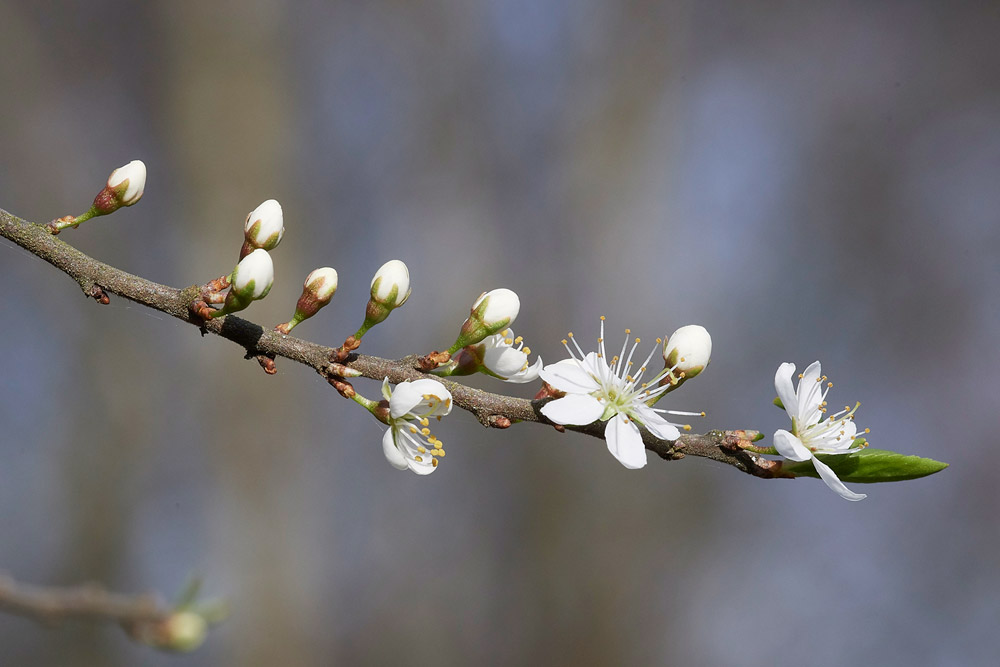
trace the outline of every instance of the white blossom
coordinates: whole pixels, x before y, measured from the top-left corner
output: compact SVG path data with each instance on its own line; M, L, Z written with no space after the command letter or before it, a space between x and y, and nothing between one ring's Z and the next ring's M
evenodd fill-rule
M443 442L431 433L429 426L431 418L440 419L452 410L452 395L438 380L427 378L399 383L394 389L390 387L388 378L384 378L382 389L383 396L389 403L389 428L382 437L384 455L391 465L400 470L408 469L420 475L431 474L438 465L439 458L444 457Z
M864 499L866 495L850 491L840 480L832 469L817 458L815 454L842 454L858 451L854 444L857 428L853 420L858 404L852 409L846 406L842 411L825 417L827 410L826 394L833 385L821 373L820 361L810 364L800 376L797 387L793 388L792 376L796 365L787 362L780 365L775 374L775 388L779 398L792 422L791 432L781 429L774 433L774 448L784 457L797 462L811 460L817 472L828 487L847 500L856 501Z
M510 289L498 288L482 294L475 302L472 307L475 312L482 304L486 304L479 316L483 324L487 327L506 326L512 324L519 312L520 303L518 295Z
M542 360L539 356L534 363L529 365L528 358L531 352L530 348L524 346L523 339L515 335L512 329L508 328L501 332L488 337L482 343L483 348L482 353L483 364L490 372L511 383L527 383L537 380L542 366Z
M661 413L684 415L703 415L703 413L671 411L652 407L648 404L670 388L669 384L659 385L659 381L667 377L672 369L664 368L647 382L642 382L643 374L662 341L658 339L657 344L636 370L633 366L633 356L640 339L636 338L630 345L630 329L625 329L626 337L620 353L608 360L604 339L604 320L602 316L598 351L584 354L570 332L569 337L575 349L571 349L567 341L562 342L572 357L543 367L539 376L551 386L566 395L546 403L541 409L542 414L555 423L567 425L583 425L606 420L605 436L609 451L628 469L642 468L648 459L637 423L645 426L655 437L665 440L676 440L680 434L677 426L662 417Z

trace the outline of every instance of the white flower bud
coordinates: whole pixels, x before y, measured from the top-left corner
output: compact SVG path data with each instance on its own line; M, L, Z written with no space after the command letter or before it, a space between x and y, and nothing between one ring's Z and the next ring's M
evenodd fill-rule
M297 302L295 311L291 320L275 327L280 333L287 334L297 325L316 314L323 307L328 304L338 287L338 274L333 268L326 267L313 270L305 279L302 293Z
M130 206L137 202L143 195L146 176L146 168L142 160L134 160L127 164L114 170L107 180L107 187L114 192L119 206ZM125 187L119 192L120 187L123 183Z
M190 652L200 647L207 637L208 625L205 619L199 614L189 611L183 611L172 614L165 622L163 636L163 643L159 648L182 652Z
M256 249L239 262L232 279L232 291L238 292L242 299L251 300L258 300L265 297L270 290L273 283L273 263L267 251L260 249Z
M317 300L325 303L329 301L335 293L338 287L338 275L335 269L328 267L313 270L306 278L304 282L304 289L309 290Z
M504 288L499 288L483 294L473 305L474 311L482 304L486 305L480 315L481 320L487 327L500 326L505 327L513 323L519 312L520 303L517 294L511 290Z
M510 326L518 314L520 305L518 296L511 290L504 288L498 288L482 294L474 303L469 318L463 323L458 337L447 353L453 354L463 347L476 344L488 337Z
M381 266L372 279L371 288L371 299L390 309L399 307L408 299L410 292L410 281L408 269L404 262L397 260L390 260Z
M245 225L245 237L247 245L252 249L260 248L266 250L271 250L278 245L284 235L283 216L282 209L279 203L273 199L269 199L261 204L248 215Z
M691 378L703 371L710 361L712 346L711 336L705 328L699 325L687 325L679 328L664 341L663 350L663 356L666 366L672 368L672 374L677 375L683 373L685 378Z

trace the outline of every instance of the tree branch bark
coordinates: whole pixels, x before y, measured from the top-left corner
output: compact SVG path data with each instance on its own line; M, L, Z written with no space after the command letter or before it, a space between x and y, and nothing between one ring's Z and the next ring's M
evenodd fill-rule
M332 348L280 333L234 315L204 321L192 313L189 306L204 295L199 285L177 288L156 283L98 261L52 235L44 225L29 222L0 209L0 235L51 264L75 280L85 295L101 303L108 303L108 294L114 294L167 314L242 346L248 358L284 358L308 366L327 379L337 376L331 362ZM703 435L685 434L673 442L658 439L641 428L645 447L667 461L690 455L711 459L758 477L767 478L783 477L780 462L772 461L746 449L754 432L740 431L711 431ZM483 426L505 428L518 421L551 424L539 411L546 399L528 400L474 389L445 378L437 378L450 390L455 405L473 414ZM387 377L393 384L426 376L419 368L417 354L394 360L353 353L342 364L368 378L379 381ZM586 426L565 426L570 430L604 439L604 423L596 422Z

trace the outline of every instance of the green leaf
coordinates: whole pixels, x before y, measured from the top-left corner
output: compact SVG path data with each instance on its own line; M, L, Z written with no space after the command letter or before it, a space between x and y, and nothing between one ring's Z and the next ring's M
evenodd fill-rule
M773 404L779 408L783 410L785 409L783 403L779 397L775 397L773 401Z
M920 478L943 470L948 464L931 459L910 455L905 455L886 450L867 448L853 453L841 455L817 454L817 458L832 468L842 482L849 483L874 483L900 481ZM791 473L796 476L819 477L815 470L811 461L797 462L784 461L781 471Z

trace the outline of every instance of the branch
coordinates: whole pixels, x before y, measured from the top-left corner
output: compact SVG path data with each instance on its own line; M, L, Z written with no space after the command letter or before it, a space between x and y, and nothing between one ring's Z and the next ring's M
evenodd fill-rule
M87 584L68 587L48 587L32 586L17 582L8 576L0 575L0 609L47 624L55 623L68 619L106 621L118 624L134 640L161 650L174 651L190 651L201 645L206 637L209 624L218 622L226 614L219 602L195 603L199 583L195 580L189 585L184 602L176 607L167 606L154 594L127 595L110 592L95 584Z
M338 379L338 374L330 361L336 349L279 333L233 315L204 321L190 310L191 304L204 296L202 287L195 285L180 289L156 283L105 264L83 253L56 237L43 225L26 221L0 209L0 235L58 268L76 281L85 295L103 304L107 304L111 293L167 314L240 345L246 350L246 358L258 358L268 372L273 372L273 358L281 357L306 365L328 380ZM706 458L732 466L746 473L763 478L788 477L781 470L781 464L747 450L754 432L740 431L711 431L704 435L682 435L675 442L661 440L641 428L644 446L667 461L690 455ZM454 405L472 413L484 427L506 428L519 421L553 424L539 412L546 399L528 400L474 389L443 378L438 378L452 394ZM394 384L427 376L420 369L416 354L395 360L353 353L341 363L364 377L379 381L386 377ZM586 426L568 426L564 428L604 439L604 423L596 422Z

